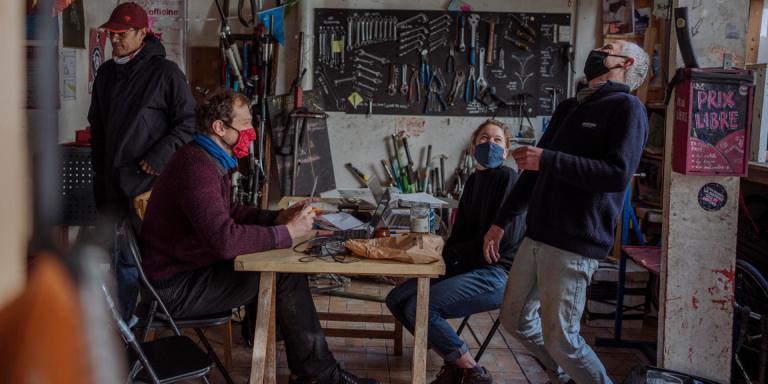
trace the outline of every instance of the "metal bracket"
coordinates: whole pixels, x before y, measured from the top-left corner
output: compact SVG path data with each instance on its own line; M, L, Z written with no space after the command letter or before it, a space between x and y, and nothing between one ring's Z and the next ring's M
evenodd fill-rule
M726 53L725 55L724 53L723 64L723 69L727 69L726 70L734 68L733 67L733 55L728 53Z

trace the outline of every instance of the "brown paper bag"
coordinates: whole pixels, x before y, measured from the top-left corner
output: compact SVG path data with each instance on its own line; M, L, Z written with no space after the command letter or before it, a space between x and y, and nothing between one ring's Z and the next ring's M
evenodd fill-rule
M390 259L406 263L419 264L427 264L437 261L441 258L444 242L441 236L433 235L408 235L404 236L360 240L348 240L346 243L347 248L356 255L363 257L374 259Z

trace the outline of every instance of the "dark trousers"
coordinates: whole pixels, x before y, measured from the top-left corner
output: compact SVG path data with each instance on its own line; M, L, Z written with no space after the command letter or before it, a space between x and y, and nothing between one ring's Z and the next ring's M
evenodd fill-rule
M278 274L276 286L276 319L282 329L289 368L303 382L323 381L332 375L337 365L335 358L328 348L308 285L306 274ZM158 290L159 295L164 299L172 316L180 318L208 314L227 310L258 301L260 273L235 271L233 260L219 262L208 267L185 273L184 278L169 288Z

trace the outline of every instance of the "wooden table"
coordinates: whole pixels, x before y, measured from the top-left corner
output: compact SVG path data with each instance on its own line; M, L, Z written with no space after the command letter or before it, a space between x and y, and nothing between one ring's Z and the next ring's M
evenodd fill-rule
M293 252L291 248L238 256L235 260L235 270L261 272L258 300L258 309L255 330L250 384L272 384L276 381L275 323L275 307L276 273L332 274L353 275L388 276L408 278L418 278L417 304L412 371L412 384L424 384L426 373L427 333L427 321L429 297L429 279L445 274L445 265L442 259L435 263L418 265L386 260L365 259L359 262L346 264L319 260L312 262L300 262L299 259L305 255ZM295 240L294 245L315 236L314 231L304 237ZM340 320L339 314L330 314L326 319ZM346 337L355 337L350 330L345 330Z
M285 209L289 207L290 203L300 202L308 199L308 197L298 197L286 196L281 199L275 209ZM458 201L451 198L444 198L438 197L436 198L445 202L442 208L458 208ZM334 198L316 197L319 203L324 203L335 204L337 205L341 203L341 198Z

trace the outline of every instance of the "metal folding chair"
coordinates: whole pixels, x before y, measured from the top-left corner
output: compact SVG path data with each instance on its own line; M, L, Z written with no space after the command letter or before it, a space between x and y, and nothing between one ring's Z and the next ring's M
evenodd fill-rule
M496 332L500 324L500 319L497 317L488 335L485 340L481 342L477 335L469 324L468 322L471 316L468 316L464 318L457 331L457 335L460 336L464 328L468 328L473 337L477 343L477 344L481 346L478 352L474 357L475 361L479 362L484 352L487 348Z

